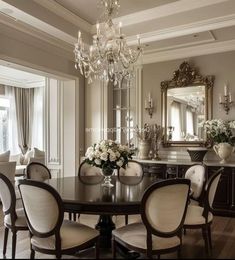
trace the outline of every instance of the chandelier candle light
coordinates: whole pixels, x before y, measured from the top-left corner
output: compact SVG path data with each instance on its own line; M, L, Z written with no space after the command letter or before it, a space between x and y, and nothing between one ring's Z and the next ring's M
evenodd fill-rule
M233 104L231 92L228 92L228 88L226 83L224 86L224 101L222 101L222 97L220 94L219 99L219 104L223 106L223 107L226 112L226 114L228 114L230 110L230 108L232 105Z
M104 15L103 13L104 21L101 23L97 23L96 28L96 33L93 37L93 45L87 50L81 36L81 31L78 32L78 40L75 46L74 52L75 56L75 68L80 70L81 74L88 78L88 83L92 83L94 79L98 79L113 82L115 86L124 79L122 78L130 79L133 75L133 67L142 52L140 41L140 37L138 34L137 39L138 45L136 49L128 46L126 41L125 36L122 32L122 24L121 22L117 25L113 23L112 19L120 7L119 0L101 0L101 4L104 8Z

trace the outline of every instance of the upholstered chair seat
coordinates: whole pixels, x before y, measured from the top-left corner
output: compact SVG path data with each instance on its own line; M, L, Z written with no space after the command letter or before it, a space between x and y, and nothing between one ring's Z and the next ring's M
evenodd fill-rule
M146 241L147 231L145 225L142 223L133 223L113 231L113 235L120 240L121 240L130 246L139 248L143 250L147 250L147 245ZM155 250L164 250L169 248L173 248L179 246L181 242L179 237L175 236L168 238L160 237L152 235L152 249Z
M60 230L61 242L61 249L64 250L76 247L85 243L97 236L99 236L99 232L96 230L88 226L74 222L68 221L65 220L62 225ZM47 238L41 238L34 236L31 239L31 244L37 247L44 249L51 250L55 250L55 236L51 236Z
M184 224L187 225L197 225L206 224L206 220L204 216L203 215L204 208L199 206L197 206L189 205L188 208ZM207 222L209 223L212 222L213 219L213 215L210 211L208 214L208 218Z
M19 208L21 209L16 209L16 213L17 217L14 223L15 226L19 228L20 227L27 227L27 224L23 208ZM11 216L9 214L4 217L4 223L7 225L12 226Z

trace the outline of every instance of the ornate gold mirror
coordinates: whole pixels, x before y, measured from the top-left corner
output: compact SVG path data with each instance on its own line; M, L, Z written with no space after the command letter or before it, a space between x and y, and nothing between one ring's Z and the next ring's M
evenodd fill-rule
M203 76L187 62L183 62L180 66L179 69L174 72L172 80L168 80L161 82L161 98L162 112L161 119L164 130L164 139L163 144L166 146L204 146L206 142L206 136L203 130L203 123L204 121L212 118L212 93L214 81L214 76Z

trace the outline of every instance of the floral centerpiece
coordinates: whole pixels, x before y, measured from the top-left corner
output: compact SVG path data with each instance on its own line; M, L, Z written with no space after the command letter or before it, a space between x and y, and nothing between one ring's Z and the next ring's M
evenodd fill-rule
M235 121L227 121L220 119L212 119L214 120L209 120L204 123L204 128L211 144L214 144L213 148L217 155L222 159L219 163L225 163L229 158L234 150L235 137L233 133L233 132L235 128Z
M106 185L103 186L113 186L110 182L110 177L115 169L124 168L125 168L127 164L129 159L132 159L133 154L127 146L119 144L115 141L111 140L103 140L99 142L88 148L85 155L86 157L85 161L89 164L93 166L98 167L102 169L102 172L105 177L105 181Z
M235 129L235 120L231 121L227 121L220 119L211 119L213 120L208 120L204 122L204 128L208 137L210 141L216 144L220 143L224 143L224 142L228 143L232 145L235 143L235 137L233 134L233 129Z

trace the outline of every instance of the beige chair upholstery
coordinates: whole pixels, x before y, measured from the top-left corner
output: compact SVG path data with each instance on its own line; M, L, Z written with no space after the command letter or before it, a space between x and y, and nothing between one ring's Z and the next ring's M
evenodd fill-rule
M133 160L130 160L126 166L126 168L122 168L122 167L118 170L118 174L119 180L121 183L129 185L134 184L133 182L134 181L129 178L124 178L127 177L137 177L141 178L139 180L135 180L137 185L142 179L143 177L143 169L140 163ZM128 215L125 215L125 223L127 226L128 222Z
M20 197L19 193L18 188L15 182L15 179L16 175L15 177L16 167L16 162L14 161L10 162L1 162L0 165L0 173L4 174L12 183L15 188L16 196L17 199L20 199Z
M131 160L130 160L126 166L126 168L125 169L121 167L118 172L119 176L133 176L142 177L143 175L143 170L141 164L135 161Z
M5 230L4 239L3 250L3 254L5 257L7 247L7 243L9 230L11 230L12 234L12 259L16 258L15 257L16 244L17 236L17 232L20 230L28 230L27 223L26 225L26 220L23 209L20 209L16 210L16 196L14 187L11 181L5 175L5 174L0 173L0 196L2 203L3 210L4 216L4 222Z
M201 198L204 187L205 179L205 167L202 165L197 164L199 165L194 165L189 168L186 172L185 174L185 178L190 180L191 182L191 188L193 192L193 193L191 196L192 200L192 204L195 205L199 204L199 202Z
M141 211L142 223L134 223L120 228L113 231L113 258L117 254L115 253L116 243L120 243L129 249L142 253L144 253L151 258L153 253L158 255L168 253L174 250L180 250L181 244L181 237L182 229L186 213L190 185L190 181L185 179L172 179L160 182L159 182L152 185L145 193L142 199L141 206Z
M27 179L39 181L43 182L44 181L48 179L51 179L51 176L50 171L45 165L38 162L31 162L31 163L27 165L26 172Z
M64 221L63 203L59 194L52 187L47 184L40 182L28 180L21 180L19 186L22 198L28 224L30 228L31 238L31 260L35 255L35 251L42 252L48 254L56 255L57 258L61 258L62 254L73 254L77 251L98 243L99 232L93 228L71 221ZM96 257L98 257L98 249L97 247Z
M211 226L213 218L213 215L211 211L215 195L219 180L220 179L223 168L220 168L216 173L212 175L206 184L205 191L205 195L203 203L204 206L202 207L195 205L189 205L185 220L184 227L186 229L202 229L203 237L205 241L205 248L207 253L209 253L209 249L212 249L211 230Z
M85 162L82 162L79 168L78 175L83 176L102 176L102 172L101 168L96 167L91 165L84 161Z
M0 172L6 176L7 176L10 181L13 182L15 181L15 174L16 166L16 162L0 162Z
M100 183L103 179L102 171L101 168L96 167L89 164L85 161L84 161L79 165L78 175L81 181L87 185L89 184L94 185L92 184ZM72 214L73 216L73 220L76 221L80 216L80 214L73 211L74 212L69 212L69 220L72 220ZM95 178L88 179L85 177L89 176L97 176L97 178L93 179ZM83 178L84 177L86 178Z

